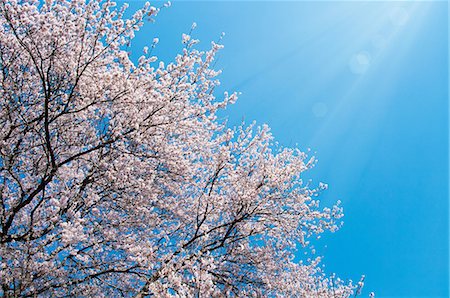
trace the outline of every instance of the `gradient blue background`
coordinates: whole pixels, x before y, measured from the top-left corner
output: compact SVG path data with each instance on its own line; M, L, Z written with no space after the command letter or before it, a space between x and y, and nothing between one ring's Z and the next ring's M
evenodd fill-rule
M243 120L269 124L276 139L284 146L298 146L304 150L310 147L320 162L309 175L316 182L323 181L330 185L322 197L323 204L329 205L340 198L345 209L344 227L336 233L326 235L317 244L318 254L324 255L325 271L337 273L341 278L357 280L362 273L366 275L365 297L372 290L379 297L448 297L449 275L448 183L449 179L448 138L448 8L446 2L175 2L171 8L161 11L154 24L148 24L140 31L132 45L133 57L138 57L143 46L150 43L155 36L161 40L153 53L164 61L171 61L181 49L181 34L189 32L192 22L197 22L198 26L193 35L202 41L199 48L208 49L210 40L217 40L223 30L226 34L216 67L224 71L220 79L224 89L243 92L237 103L221 115L228 117L230 125L238 124ZM143 1L131 1L131 10L138 8Z

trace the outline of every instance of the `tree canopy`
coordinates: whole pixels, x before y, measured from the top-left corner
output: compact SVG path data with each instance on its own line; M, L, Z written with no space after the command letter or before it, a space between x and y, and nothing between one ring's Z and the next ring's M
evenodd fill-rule
M316 197L327 185L321 184L315 188L302 181L302 174L316 163L300 150L275 145L269 127L252 125L229 128L215 114L236 100L236 93L215 94L219 72L212 67L215 55L222 46L213 42L209 51L202 52L194 48L197 41L183 34L183 49L170 65L163 63L144 49L145 54L133 63L125 49L147 18L155 16L158 10L147 3L130 18L124 18L126 6L116 9L112 1L58 0L36 1L4 0L0 2L0 255L0 296L61 296L203 297L240 296L349 297L358 287L322 272L319 266L320 257L297 262L294 257L299 250L308 250L309 237L337 229L343 212L338 204L329 208L321 208Z

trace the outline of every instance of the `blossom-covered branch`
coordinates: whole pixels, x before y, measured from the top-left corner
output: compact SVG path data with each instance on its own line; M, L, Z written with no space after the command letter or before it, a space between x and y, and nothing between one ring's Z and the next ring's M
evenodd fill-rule
M159 10L147 4L128 19L124 18L125 6L116 10L112 1L58 0L37 1L6 0L0 2L0 246L0 295L6 297L27 296L129 296L134 297L249 296L348 297L356 287L326 275L318 268L319 258L304 263L292 261L294 254L308 245L308 237L337 229L337 222L342 215L340 206L321 209L316 198L321 187L314 189L302 183L302 174L315 162L297 149L280 148L274 145L269 127L243 126L231 129L217 120L216 112L236 100L236 94L215 95L218 71L211 69L215 54L222 46L213 42L209 51L203 52L195 49L196 39L183 35L184 50L167 66L147 52L134 64L124 49L147 18L155 15Z

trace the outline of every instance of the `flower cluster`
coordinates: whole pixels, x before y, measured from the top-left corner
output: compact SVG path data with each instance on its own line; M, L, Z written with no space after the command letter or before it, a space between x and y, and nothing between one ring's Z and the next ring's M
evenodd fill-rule
M302 183L301 174L315 163L299 150L275 147L268 127L243 126L231 129L217 120L216 113L236 100L237 94L214 95L219 72L212 69L215 54L222 46L213 42L210 51L200 52L193 47L198 42L183 34L184 49L169 65L160 62L146 49L137 63L133 63L124 48L147 19L159 11L147 3L129 19L124 18L125 6L116 10L112 1L84 0L6 0L0 2L0 263L0 296L147 296L261 296L338 297L351 295L355 286L325 275L319 268L319 258L299 263L292 258L299 249L308 249L307 237L335 229L343 211L338 206L320 209L316 196L326 185L313 189ZM151 47L155 47L159 40L155 38Z

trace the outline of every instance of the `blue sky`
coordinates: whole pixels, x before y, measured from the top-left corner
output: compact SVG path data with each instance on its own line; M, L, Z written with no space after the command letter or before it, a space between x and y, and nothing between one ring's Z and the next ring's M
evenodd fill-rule
M217 40L222 32L226 33L217 67L223 70L220 80L224 89L243 92L238 102L224 113L230 124L238 124L243 120L269 124L276 139L284 146L298 146L304 150L311 148L319 162L309 175L317 182L328 182L329 188L321 198L326 206L339 199L343 202L345 214L343 228L337 233L326 235L317 244L318 253L324 255L325 271L337 273L341 278L357 280L362 273L366 275L365 295L372 290L380 297L449 297L449 268L448 137L448 10L447 2L257 2L250 1L204 2L173 1L172 7L161 12L154 23L145 25L133 43L133 55L140 55L140 49L157 37L161 40L154 52L162 61L170 61L181 49L181 34L188 32L193 22L198 24L193 36L201 40L200 48L207 49L211 40ZM139 8L143 1L129 1L132 9Z

